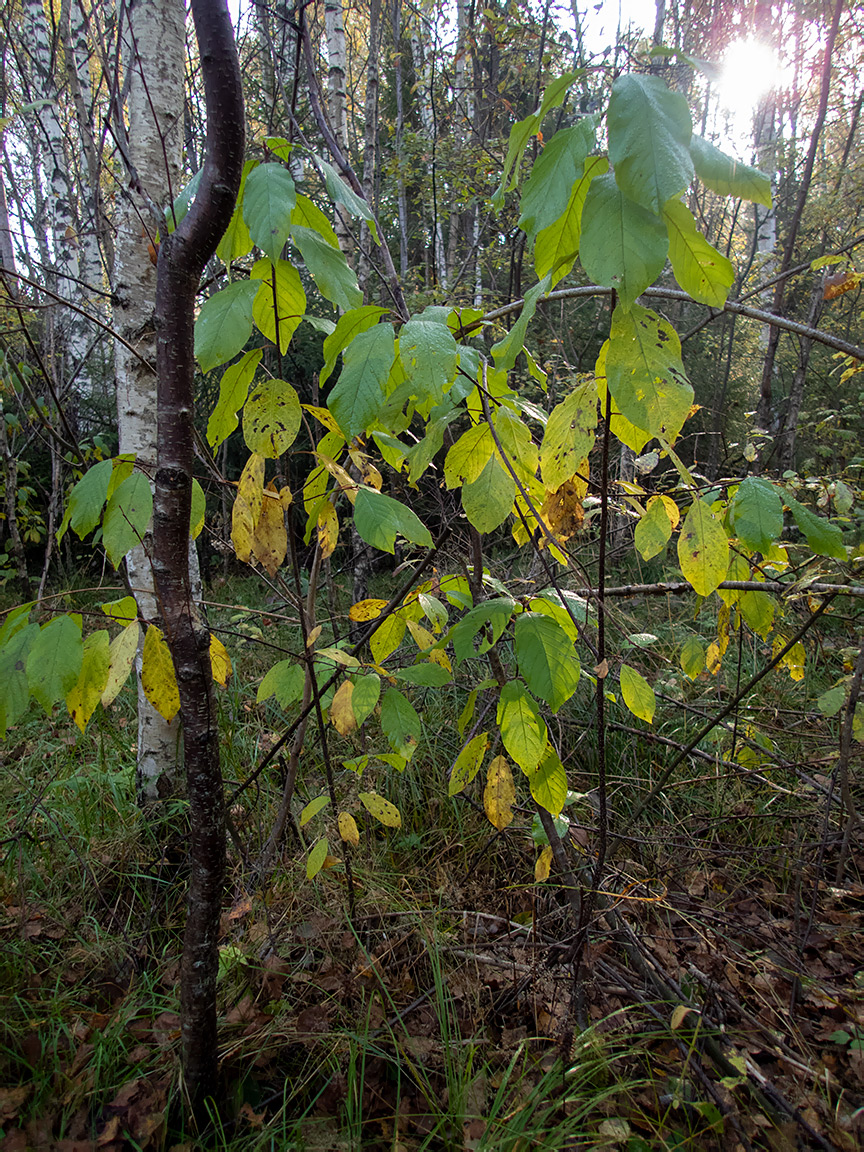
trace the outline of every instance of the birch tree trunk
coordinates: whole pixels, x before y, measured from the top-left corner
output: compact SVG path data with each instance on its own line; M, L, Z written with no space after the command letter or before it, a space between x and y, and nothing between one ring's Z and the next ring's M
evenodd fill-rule
M328 65L328 116L333 134L346 157L349 150L346 86L346 43L343 10L341 0L325 0L325 23ZM335 229L340 249L349 258L353 248L350 232L350 218L341 205L337 205L335 215Z
M152 477L156 467L156 332L154 322L156 271L147 247L155 238L156 225L151 215L151 206L164 207L180 189L185 31L185 6L182 0L131 0L120 35L123 66L128 82L128 139L125 143L130 184L119 206L115 254L114 327L129 345L117 341L115 348L118 423L120 452L135 454L139 467ZM167 723L147 701L140 681L141 651L138 655L138 728L137 789L140 804L150 805L173 793L177 788L179 719ZM127 555L127 577L144 621L160 619L147 541Z
M380 83L378 58L380 46L381 24L381 0L369 0L369 39L364 108L364 148L362 180L364 194L376 216L378 209L376 190L378 167L378 107ZM358 281L367 302L371 299L372 282L372 260L373 240L368 225L362 224L361 230L360 258L358 264Z

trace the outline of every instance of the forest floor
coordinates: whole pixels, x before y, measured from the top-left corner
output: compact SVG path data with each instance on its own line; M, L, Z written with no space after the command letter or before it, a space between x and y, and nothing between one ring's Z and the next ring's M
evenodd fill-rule
M658 623L657 601L628 608L633 635L658 634L642 667L669 701L650 729L616 713L609 734L610 859L592 910L590 941L577 972L571 961L577 925L557 879L535 880L538 846L531 807L519 801L513 823L499 833L483 814L481 778L457 797L447 796L447 772L460 745L455 725L466 693L416 695L425 737L404 774L373 759L361 780L400 806L400 830L363 819L350 880L336 858L310 882L305 872L313 825L293 826L264 881L254 868L280 799L282 780L275 769L234 795L281 734L284 717L272 702L255 705L255 689L278 648L292 651L297 637L280 620L232 606L255 603L251 584L238 580L210 590L210 621L235 656L235 674L221 698L224 768L241 854L233 843L220 942L220 1044L225 1093L206 1139L184 1133L179 1052L178 984L185 883L183 804L172 804L156 827L134 805L134 701L131 687L81 735L67 720L30 714L9 733L2 752L0 864L0 1151L141 1152L162 1149L381 1149L390 1152L549 1149L858 1149L864 1132L864 849L856 836L841 876L836 875L843 833L831 783L838 726L815 710L832 653L842 655L849 623L829 620L803 682L777 671L636 819L636 807L667 760L727 698L743 670L735 664L687 683L676 670L674 635ZM579 881L590 889L597 838L595 756L588 693L560 711L556 735L573 789L566 840ZM327 790L313 734L301 762L297 809ZM365 736L339 737L329 730L336 765L359 753ZM338 768L339 804L356 800L357 774ZM737 656L757 667L763 643L750 636Z

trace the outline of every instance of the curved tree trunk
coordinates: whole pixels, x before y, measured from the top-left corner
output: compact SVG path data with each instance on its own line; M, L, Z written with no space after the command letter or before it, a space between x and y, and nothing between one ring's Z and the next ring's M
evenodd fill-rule
M176 230L163 240L159 250L156 305L158 385L158 461L154 507L154 569L167 641L172 655L180 697L190 826L190 883L181 981L182 1039L185 1080L197 1113L203 1116L203 1104L214 1092L217 1084L216 985L218 969L218 931L224 872L225 842L224 808L208 630L199 616L189 576L188 555L194 451L193 396L195 299L202 273L231 217L240 184L245 138L241 76L232 27L225 0L191 0L205 90L207 117L206 156L196 200Z

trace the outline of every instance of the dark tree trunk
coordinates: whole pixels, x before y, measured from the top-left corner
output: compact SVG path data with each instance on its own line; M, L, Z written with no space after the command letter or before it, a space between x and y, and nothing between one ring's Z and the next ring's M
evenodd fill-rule
M208 630L198 615L189 582L188 550L193 464L194 303L201 275L230 219L240 184L245 139L242 88L234 36L225 0L191 0L204 82L207 114L206 156L200 186L193 206L178 228L160 244L157 278L158 461L154 507L154 569L167 640L172 655L180 696L190 820L190 883L181 980L182 1040L185 1081L193 1104L200 1116L203 1102L215 1092L217 1077L216 1015L217 939L224 873L225 839L223 795Z

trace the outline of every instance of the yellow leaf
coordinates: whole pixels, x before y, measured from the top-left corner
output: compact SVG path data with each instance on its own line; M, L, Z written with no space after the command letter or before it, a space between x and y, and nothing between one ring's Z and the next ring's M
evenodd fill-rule
M647 507L650 508L655 501L661 501L666 512L673 530L677 527L680 521L680 511L677 505L673 499L666 495L653 496L648 500Z
M331 432L342 434L337 422L328 409L307 404L302 404L301 407L312 415Z
M246 462L238 484L238 496L243 499L251 511L253 528L257 524L264 498L264 482L265 460L263 456L253 453Z
M400 829L402 823L401 816L398 809L391 803L376 793L359 793L358 797L366 809L373 817L386 826Z
M546 881L550 875L552 859L553 859L552 849L550 845L546 845L540 854L535 864L535 880L539 883Z
M358 469L366 483L380 492L383 483L383 479L378 469L371 463L365 454L356 449L349 449L349 455L351 460Z
M799 640L781 660L781 666L786 668L792 680L797 682L804 678L804 667L806 659L806 651L803 645ZM773 647L775 655L788 642L784 637L779 636L775 639Z
M434 649L428 653L428 660L437 664L452 674L452 664L446 652L442 649Z
M355 622L364 622L376 619L387 605L387 601L375 599L368 599L357 602L349 608L349 618Z
M172 658L162 633L155 625L150 625L147 629L143 646L141 682L146 697L159 714L169 723L179 711L180 703Z
M252 511L244 499L238 495L235 500L232 512L232 523L231 536L237 558L244 563L249 563L251 559L254 524Z
M344 492L353 505L356 499L358 484L350 475L345 468L326 455L316 453L318 459L336 480L339 491Z
M708 648L705 657L706 668L712 675L716 675L721 666L722 660L722 655L717 642L712 642Z
M99 630L85 638L82 665L78 680L66 697L66 703L69 714L82 732L86 729L87 724L101 698L108 681L110 668L109 635L106 630Z
M108 707L116 698L130 674L138 647L140 627L136 619L124 628L122 632L111 642L109 649L109 671L108 678L101 697L102 707Z
M279 489L279 497L283 510L287 511L293 502L293 496L289 487L287 485Z
M287 553L287 536L282 505L275 490L275 486L271 483L264 495L252 542L252 553L257 561L263 566L270 576L274 578Z
M223 688L227 686L227 682L233 671L230 657L224 645L215 635L211 633L210 642L210 657L213 680Z
M352 705L354 686L350 680L346 680L340 686L334 696L330 706L330 719L339 734L343 736L347 736L358 727Z
M356 822L351 814L347 812L341 812L338 816L337 825L340 836L343 841L355 847L359 846L359 831Z
M328 558L334 552L338 538L339 530L339 523L336 511L329 498L324 503L319 513L317 524L318 541L323 559Z
M399 615L394 613L384 620L370 640L370 649L375 663L380 664L400 646L405 633L406 623Z
M409 619L407 622L407 627L416 643L421 651L433 648L436 643L435 637L431 632L415 621Z
M490 763L487 773L487 780L483 798L486 815L495 828L502 832L513 820L512 808L516 795L511 769L505 757L499 755Z
M684 1004L679 1004L674 1008L671 1018L670 1025L672 1030L677 1030L682 1024L687 1015L694 1009Z
M322 625L316 625L307 636L306 644L307 648L311 648L320 636L322 631Z

